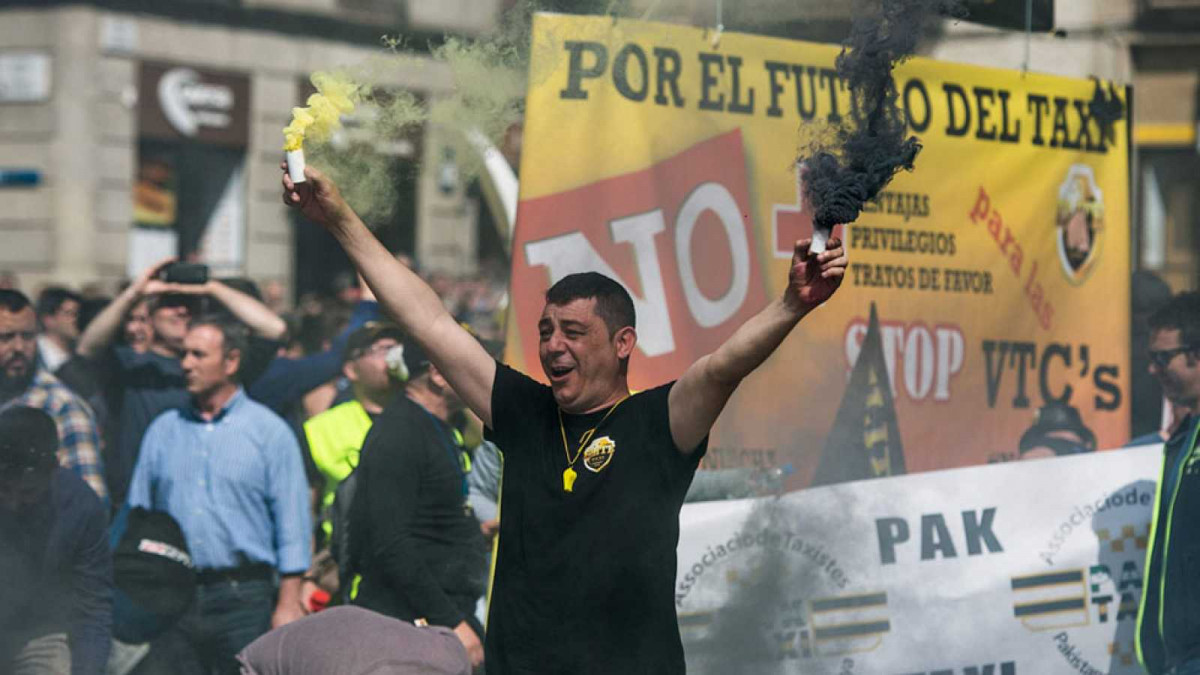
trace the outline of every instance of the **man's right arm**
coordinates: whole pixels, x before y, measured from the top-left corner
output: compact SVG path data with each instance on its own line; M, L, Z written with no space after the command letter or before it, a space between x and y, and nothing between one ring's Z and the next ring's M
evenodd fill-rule
M306 182L295 185L285 171L283 175L284 201L290 206L300 208L306 217L324 226L339 242L374 293L386 313L395 320L411 339L418 343L464 401L488 426L492 426L491 396L497 365L474 337L461 327L445 309L439 297L422 279L393 257L371 232L340 195L336 185L319 171L310 166L305 169Z

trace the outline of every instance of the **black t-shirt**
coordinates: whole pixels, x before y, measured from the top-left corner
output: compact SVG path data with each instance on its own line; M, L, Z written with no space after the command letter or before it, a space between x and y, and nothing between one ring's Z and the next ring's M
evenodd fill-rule
M684 673L685 667L673 596L680 510L698 462L706 450L707 439L688 457L678 452L670 435L668 408L669 384L630 396L601 422L608 410L581 416L562 414L572 458L583 434L600 425L572 468L578 473L571 493L564 492L562 474L568 465L556 403L550 388L500 364L492 393L492 428L487 433L504 454L499 549L490 606L485 663L489 675L520 673Z
M426 619L429 623L453 628L463 620L473 621L474 608L486 585L486 547L477 522L466 507L465 477L452 429L406 397L400 395L377 419L366 437L355 474L355 492L350 506L349 549L355 568L363 576L354 604L403 620Z

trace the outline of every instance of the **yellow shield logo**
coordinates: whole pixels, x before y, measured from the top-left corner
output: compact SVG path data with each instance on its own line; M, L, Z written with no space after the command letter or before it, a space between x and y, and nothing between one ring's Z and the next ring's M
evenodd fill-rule
M605 468L610 462L615 451L615 442L607 436L594 439L585 450L583 456L583 463L586 468L592 472L597 473Z

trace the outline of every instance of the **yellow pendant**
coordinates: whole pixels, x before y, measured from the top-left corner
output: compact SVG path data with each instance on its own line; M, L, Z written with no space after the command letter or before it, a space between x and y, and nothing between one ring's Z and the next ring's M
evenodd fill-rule
M562 473L563 481L563 488L565 492L573 492L573 485L577 477L576 471L573 468L569 467Z

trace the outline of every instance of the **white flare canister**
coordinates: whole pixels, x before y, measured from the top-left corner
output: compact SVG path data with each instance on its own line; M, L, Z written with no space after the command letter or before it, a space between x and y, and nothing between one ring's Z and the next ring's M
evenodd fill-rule
M305 170L305 161L304 154L302 149L286 151L286 161L288 174L294 184L305 182L304 168Z
M814 226L812 239L809 251L814 254L818 254L826 251L828 241L832 233L824 229Z

